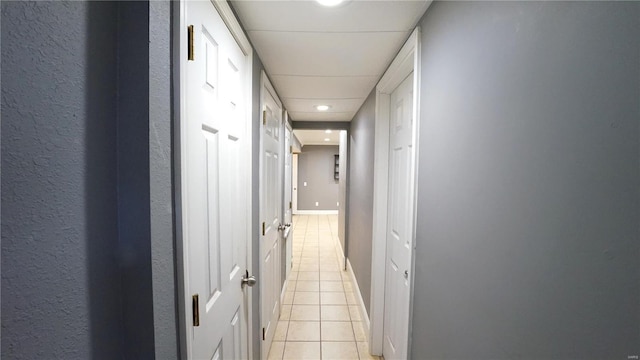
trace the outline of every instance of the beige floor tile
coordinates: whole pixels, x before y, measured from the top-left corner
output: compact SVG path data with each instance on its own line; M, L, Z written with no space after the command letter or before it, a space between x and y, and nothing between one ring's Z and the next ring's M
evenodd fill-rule
M294 297L293 300L293 304L300 305L318 305L320 302L319 297L319 293L317 292L296 292Z
M300 263L302 265L317 265L321 262L320 261L317 257L307 257L305 258L301 258Z
M289 328L287 334L287 342L292 341L320 341L320 322L314 321L291 321L289 324Z
M316 360L320 359L320 342L286 342L284 350L283 359L300 360Z
M292 307L292 305L284 304L283 304L281 308L280 316L280 320L289 320Z
M288 278L290 282L291 281L296 281L298 277L298 272L294 271L291 271Z
M336 271L334 272L340 271L340 267L336 264L330 264L328 265L324 264L319 265L320 271Z
M298 275L297 280L300 281L318 281L319 279L319 272L315 271L307 271L305 272L299 272Z
M299 271L319 271L320 266L317 264L300 264L299 267Z
M322 341L355 341L354 334L351 322L323 321L321 327Z
M342 279L339 271L324 271L320 273L320 280L329 281L342 281Z
M362 320L361 315L361 313L359 309L359 306L353 305L349 305L348 309L349 309L350 316L352 321L360 321Z
M369 344L366 342L357 342L357 346L360 359L363 360L380 360L381 358L377 356L371 355L370 356L369 349Z
M293 304L294 294L294 292L285 292L285 294L282 301L283 304Z
M351 305L355 305L358 304L358 300L354 292L346 292L345 294L347 303Z
M343 305L322 305L321 310L321 321L349 321L351 320L348 307Z
M353 283L349 280L345 280L347 281L343 281L344 290L347 291L352 291L354 290Z
M268 356L268 360L281 360L283 357L284 352L285 342L275 341L273 342L272 342L270 350Z
M319 286L319 281L299 281L298 280L297 285L295 290L299 292L309 292L313 291L314 292L318 292L320 287Z
M295 292L296 286L296 281L288 280L286 286L286 291L284 292Z
M352 321L354 333L356 340L357 341L367 341L367 340L364 328L362 322Z
M290 316L290 320L301 321L320 321L320 305L293 305Z
M321 292L320 295L320 303L323 305L345 305L347 304L346 300L345 295L344 293L336 292Z
M355 342L322 342L322 360L359 360L357 346Z
M278 321L275 331L273 340L276 341L285 341L285 340L287 336L287 331L289 322L287 321Z
M334 281L321 281L320 284L320 290L323 292L344 292L344 287L342 282Z

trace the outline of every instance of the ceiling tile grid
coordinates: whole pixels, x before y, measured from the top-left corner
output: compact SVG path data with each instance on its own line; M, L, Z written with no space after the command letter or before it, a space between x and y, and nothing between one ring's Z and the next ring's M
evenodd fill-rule
M350 121L382 75L429 5L431 1L385 0L372 1L346 0L343 4L333 7L325 7L312 0L271 1L267 0L236 0L231 2L263 63L266 71L293 121ZM318 105L330 105L329 110L322 112L314 108Z

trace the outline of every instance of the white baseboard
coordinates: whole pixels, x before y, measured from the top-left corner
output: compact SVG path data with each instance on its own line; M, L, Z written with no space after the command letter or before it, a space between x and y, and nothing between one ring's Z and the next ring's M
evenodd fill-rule
M338 214L338 210L298 210L293 212L294 215L336 215Z
M362 320L366 338L370 340L370 319L367 313L361 293L354 273L351 265L349 259L347 259L347 271L350 277L356 294L361 317Z

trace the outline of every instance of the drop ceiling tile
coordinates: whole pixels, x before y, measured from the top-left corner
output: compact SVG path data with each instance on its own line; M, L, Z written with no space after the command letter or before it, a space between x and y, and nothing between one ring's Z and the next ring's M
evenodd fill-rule
M351 1L341 6L333 7L324 7L314 1L273 1L238 0L230 2L236 10L246 30L297 31L339 32L386 31L407 31L413 28L428 7L431 2L426 0L414 1Z
M281 98L328 99L339 99L343 98L350 99L365 99L378 81L381 76L353 77L318 77L296 76L270 76L273 84Z
M310 99L288 98L282 98L283 101L287 109L291 112L317 112L315 107L318 105L329 105L330 107L327 112L331 113L338 112L352 112L357 111L366 98L348 99Z
M271 75L334 76L374 76L382 74L409 35L409 31L393 32L359 33L280 32L250 31L249 36L267 71Z
M355 111L351 112L336 112L332 113L326 112L301 112L289 111L289 115L293 121L351 121L354 115L355 115Z
M332 131L332 133L328 134L323 130L294 130L295 135L303 146L306 145L335 145L339 144L339 131ZM330 139L329 141L325 141L326 138Z

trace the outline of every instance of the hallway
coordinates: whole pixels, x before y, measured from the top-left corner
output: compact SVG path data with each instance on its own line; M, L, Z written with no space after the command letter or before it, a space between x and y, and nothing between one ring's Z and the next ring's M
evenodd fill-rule
M368 345L361 317L358 308L355 290L347 272L342 271L338 237L338 215L298 215L293 217L293 264L283 302L281 315L268 359L379 359L368 355Z

